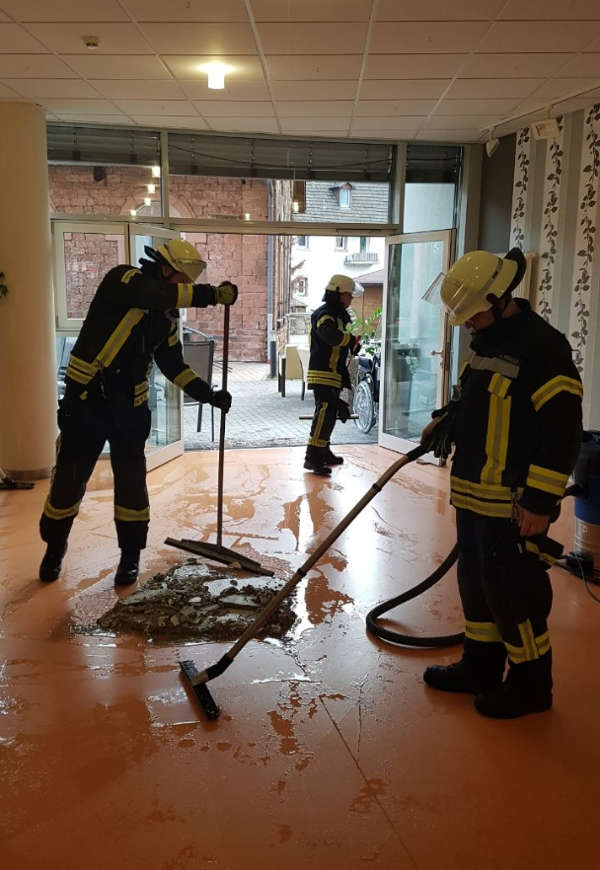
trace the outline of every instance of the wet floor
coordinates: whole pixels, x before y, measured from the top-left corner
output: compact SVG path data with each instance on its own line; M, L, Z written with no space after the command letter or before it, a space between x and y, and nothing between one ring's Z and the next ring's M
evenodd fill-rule
M0 790L2 794L0 865L9 868L214 870L387 867L450 870L472 866L556 870L597 864L595 825L600 796L600 756L596 724L600 711L597 643L600 609L575 577L553 568L555 603L550 629L556 658L556 706L552 713L507 723L479 718L469 697L443 695L423 687L422 668L434 661L451 661L456 652L394 650L368 637L363 617L375 603L398 594L431 571L453 546L452 512L447 503L447 470L414 465L389 483L300 584L294 606L298 619L285 639L252 641L210 688L223 713L216 723L207 722L180 678L178 660L191 657L201 669L219 660L231 643L150 640L137 634L90 634L73 629L94 621L117 601L111 577L119 557L112 522L112 499L103 477L89 490L74 528L60 581L44 587L35 578L43 548L35 529L48 484L41 481L32 491L0 494ZM303 447L228 453L225 470L224 545L264 563L279 577L289 577L396 456L376 446L342 447L345 463L327 480L301 471ZM142 581L185 561L187 555L163 544L167 536L215 541L217 455L204 452L189 454L150 473L151 533L142 563ZM396 617L407 631L444 634L461 628L453 573L423 598L406 606ZM564 517L557 526L558 537L571 547L571 523Z

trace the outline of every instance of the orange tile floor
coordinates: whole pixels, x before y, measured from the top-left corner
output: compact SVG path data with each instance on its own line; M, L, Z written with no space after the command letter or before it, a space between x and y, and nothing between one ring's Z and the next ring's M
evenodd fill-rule
M600 713L598 632L600 609L575 577L553 568L555 604L550 627L556 659L554 711L509 722L485 720L473 710L471 697L446 695L425 688L420 675L428 663L453 660L457 650L399 650L374 641L365 633L364 616L371 606L402 591L430 572L453 544L453 515L447 503L448 471L416 464L393 478L298 588L299 627L284 644L252 641L211 688L223 711L218 723L207 722L181 683L177 661L182 653L203 667L216 661L231 644L157 644L132 636L97 636L79 632L115 601L112 573L119 557L112 522L112 495L101 476L89 491L73 530L62 578L49 587L35 579L43 547L37 536L37 520L48 486L40 481L32 491L1 494L0 593L0 865L4 868L199 870L374 868L555 870L598 866L597 817L600 804ZM225 473L225 545L256 556L287 577L397 456L380 447L342 447L346 463L327 480L302 472L302 447L227 453ZM187 557L163 543L166 536L215 539L217 453L191 453L148 474L152 517L149 545L143 556L142 579ZM419 633L460 630L460 613L453 573L430 593L396 613L405 628ZM571 526L563 517L555 535L571 547Z

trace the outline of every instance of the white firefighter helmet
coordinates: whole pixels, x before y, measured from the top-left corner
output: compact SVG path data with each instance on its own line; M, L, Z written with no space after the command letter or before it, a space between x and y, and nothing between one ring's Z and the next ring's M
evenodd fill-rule
M181 239L171 239L158 247L156 251L175 271L184 273L189 279L191 283L195 283L206 267L206 264L194 246L188 242Z
M362 296L364 292L364 289L362 285L349 276L341 274L334 274L330 279L326 287L326 291L341 293L348 293L354 298Z

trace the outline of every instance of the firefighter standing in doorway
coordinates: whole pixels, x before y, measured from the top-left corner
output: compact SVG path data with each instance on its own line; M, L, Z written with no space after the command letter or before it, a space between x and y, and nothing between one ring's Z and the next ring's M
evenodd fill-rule
M441 283L441 297L453 324L464 324L473 331L471 355L460 374L458 392L449 406L437 412L423 434L423 439L449 428L447 439L455 444L451 473L451 502L456 509L459 552L458 583L466 624L462 659L453 665L428 667L424 674L425 683L437 689L475 694L475 708L487 717L512 718L549 709L552 704L552 657L547 622L553 597L547 570L563 549L546 535L550 524L558 516L560 501L578 454L582 433L582 385L566 338L532 310L526 300L510 298L524 276L526 261L517 247L502 258L481 250L464 255L453 265ZM509 668L504 679L507 656Z
M213 405L226 413L232 402L227 391L215 390L186 365L178 335L178 309L236 303L237 287L229 281L216 286L195 283L206 265L195 248L185 240L173 239L156 249L145 247L148 260L140 259L141 269L122 264L109 271L99 285L69 359L64 398L59 402L58 419L60 435L50 491L40 521L40 534L48 546L40 567L40 581L51 582L58 578L72 523L76 516L90 476L106 441L110 444L111 461L114 477L114 517L121 557L115 576L115 585L128 585L137 581L140 551L146 546L149 513L144 446L151 427L151 414L148 406L149 374L154 359L165 376L197 401Z
M360 336L355 336L346 330L351 318L348 311L352 298L362 295L364 289L349 276L336 274L328 282L323 299L323 304L311 315L310 350L307 386L315 392L315 410L305 457L304 468L322 476L330 476L331 466L341 464L344 458L334 455L330 448L330 439L338 416L345 423L351 414L347 405L339 399L342 388L351 386L347 366L348 353L355 354L360 350Z

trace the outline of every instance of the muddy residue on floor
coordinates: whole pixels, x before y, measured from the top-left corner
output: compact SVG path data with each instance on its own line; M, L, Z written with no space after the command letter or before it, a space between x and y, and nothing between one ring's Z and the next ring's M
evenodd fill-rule
M283 581L257 576L244 576L243 572L232 569L209 566L189 558L184 564L173 567L164 574L156 574L140 588L127 597L120 600L96 622L101 629L113 632L136 632L152 638L165 638L169 636L211 640L235 640L242 634L282 586ZM282 602L269 621L258 633L259 637L283 637L297 619L291 601L287 599Z

